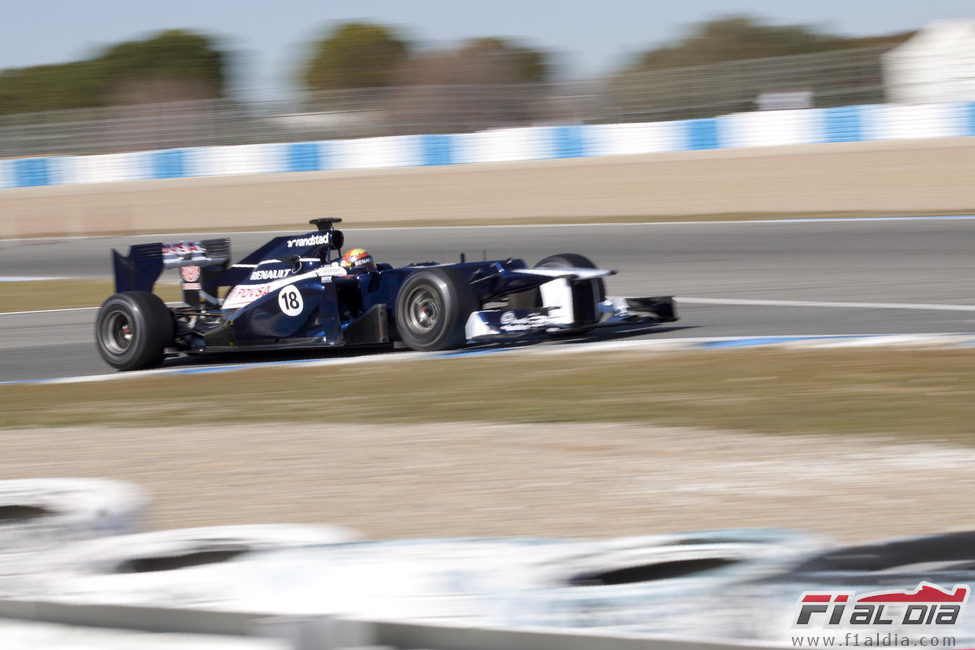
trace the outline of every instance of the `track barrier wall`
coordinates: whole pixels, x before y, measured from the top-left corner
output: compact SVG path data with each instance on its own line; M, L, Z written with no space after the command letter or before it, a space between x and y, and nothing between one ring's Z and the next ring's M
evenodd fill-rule
M684 640L601 634L597 632L488 628L348 619L319 616L273 616L268 614L110 605L70 604L53 602L0 599L0 620L5 619L103 629L130 630L155 633L208 635L215 637L280 639L294 650L358 650L368 648L423 648L427 650L743 650L747 648L781 649L775 644Z
M975 102L921 105L865 105L830 108L739 113L713 118L641 123L547 126L501 129L462 134L390 136L326 141L215 146L79 156L54 156L0 160L0 189L145 180L340 170L376 169L573 158L635 154L809 144L975 136Z

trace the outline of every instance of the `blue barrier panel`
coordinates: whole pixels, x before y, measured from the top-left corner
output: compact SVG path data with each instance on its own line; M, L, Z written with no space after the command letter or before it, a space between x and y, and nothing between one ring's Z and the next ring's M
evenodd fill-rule
M939 107L893 108L883 105L844 106L803 111L799 118L765 121L764 116L742 119L732 116L655 123L606 126L569 125L518 129L469 134L433 134L372 139L365 143L354 140L337 140L258 145L224 151L209 147L137 152L116 160L87 156L82 160L53 156L0 161L0 187L28 187L109 180L179 178L203 174L236 174L269 171L309 171L361 167L418 165L439 166L479 160L501 160L584 157L644 146L647 150L704 150L732 146L754 146L777 142L776 138L817 142L855 142L874 137L905 137L906 132L927 138L945 134L975 136L975 102L961 102ZM930 125L934 115L941 125ZM916 123L920 133L910 131ZM634 147L623 146L635 139Z
M426 166L445 165L453 164L453 135L437 135L425 135L421 137L422 164Z
M13 161L13 183L14 187L25 187L44 186L52 184L50 165L51 158L31 158L27 159L19 159Z
M318 171L320 168L319 144L315 142L300 142L298 143L292 143L287 145L287 167L284 171L294 172L313 171Z
M551 132L552 146L552 158L561 158L582 157L587 155L585 143L583 135L583 127L576 125L564 126L554 127Z
M703 118L701 119L693 119L684 121L687 127L686 148L692 150L714 149L719 147L717 118Z
M151 153L151 178L155 179L178 178L186 177L185 150L181 149L173 149L168 150L156 151Z
M823 109L824 121L824 142L853 142L862 140L861 110L859 106L842 106L827 109Z

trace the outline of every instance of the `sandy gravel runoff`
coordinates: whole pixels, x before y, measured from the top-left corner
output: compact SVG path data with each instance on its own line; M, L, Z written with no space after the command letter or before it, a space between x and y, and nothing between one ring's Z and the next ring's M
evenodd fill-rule
M614 156L556 160L384 169L272 174L144 181L0 190L0 237L137 231L170 232L193 228L219 231L269 225L291 228L314 216L341 216L349 225L437 220L456 223L502 219L524 220L558 218L641 217L742 213L774 216L784 213L848 212L963 211L975 209L975 137L823 144Z
M896 442L881 438L829 436L773 436L615 424L493 425L489 424L221 426L201 415L199 428L100 429L96 428L9 430L0 432L0 478L98 476L127 480L146 486L156 500L153 523L158 528L243 523L319 522L352 526L372 538L481 535L542 535L609 536L727 527L780 527L806 529L852 540L966 529L975 525L968 498L975 490L975 449Z

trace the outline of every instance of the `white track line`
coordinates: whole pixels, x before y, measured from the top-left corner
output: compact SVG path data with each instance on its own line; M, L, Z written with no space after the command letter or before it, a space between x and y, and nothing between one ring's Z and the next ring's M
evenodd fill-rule
M75 311L97 310L101 307L95 306L91 306L87 307L65 308L35 310L6 312L0 312L0 317L5 316L24 315L44 313L66 312ZM172 301L164 303L168 306L172 307L184 305L184 303L177 301Z
M932 215L930 216L868 217L824 217L735 220L703 220L699 221L683 220L640 222L606 222L582 223L470 225L442 226L413 226L409 225L380 227L345 227L342 231L400 231L520 228L577 228L643 226L661 226L690 225L699 226L714 225L846 223L954 220L975 220L975 215ZM258 234L277 235L290 235L300 231L300 226L291 229L279 230L234 231L229 230L220 232L168 233L125 235L88 235L53 237L32 237L0 239L0 242L30 242L118 238L141 238L158 239L186 237L248 235Z
M975 312L975 305L960 305L929 303L883 303L861 302L835 302L813 301L746 299L716 298L699 297L676 297L677 303L692 304L740 306L801 307L830 308L879 309L888 309L930 311L942 311ZM98 307L81 307L77 308L52 309L8 312L0 312L0 316L61 312L98 309ZM171 305L176 305L182 303L167 303Z
M5 316L9 316L24 315L45 313L66 312L76 311L95 310L99 307L79 307L77 308L64 308L54 309L32 310L24 311L0 312L0 317Z
M452 352L400 352L351 357L298 359L253 363L248 363L244 357L237 363L206 365L184 365L173 367L130 372L111 372L106 374L52 378L0 381L0 385L86 383L137 379L150 377L231 372L245 370L260 371L273 368L290 367L306 368L341 365L460 359L489 355L561 355L590 352L667 351L684 351L765 347L801 349L860 347L885 347L892 348L925 347L936 349L975 346L975 334L947 334L930 333L903 335L830 335L731 337L712 337L592 342L489 349L471 349Z
M746 306L799 307L836 308L918 310L923 311L952 311L975 312L975 305L962 305L923 303L884 303L862 302L831 302L784 300L741 299L682 297L676 298L677 303Z

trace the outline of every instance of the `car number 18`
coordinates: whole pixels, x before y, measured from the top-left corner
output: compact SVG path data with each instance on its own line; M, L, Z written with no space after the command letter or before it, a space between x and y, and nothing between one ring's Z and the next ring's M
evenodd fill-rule
M300 291L294 285L290 285L281 289L278 298L279 305L283 313L289 316L297 316L303 311L303 300Z

